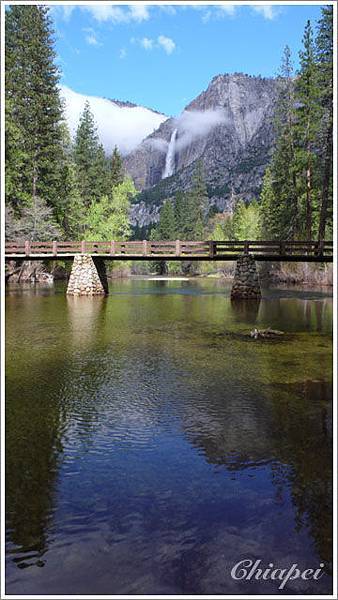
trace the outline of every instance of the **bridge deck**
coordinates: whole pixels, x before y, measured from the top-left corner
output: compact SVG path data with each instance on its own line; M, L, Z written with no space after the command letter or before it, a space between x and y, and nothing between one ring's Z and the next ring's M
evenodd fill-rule
M112 240L103 242L81 241L72 242L62 241L40 242L33 241L15 242L5 242L5 260L12 260L66 260L73 259L75 254L83 253L107 260L156 261L160 260L171 261L197 260L218 261L234 261L243 253L250 253L256 261L324 262L333 262L333 241L327 241L225 241L131 241L125 242Z

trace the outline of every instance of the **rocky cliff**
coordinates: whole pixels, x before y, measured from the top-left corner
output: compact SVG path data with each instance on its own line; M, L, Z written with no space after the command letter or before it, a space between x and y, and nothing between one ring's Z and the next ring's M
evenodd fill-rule
M273 142L273 118L277 87L275 79L255 77L242 74L226 74L214 77L207 89L189 104L178 118L171 118L165 121L132 152L125 159L125 167L134 180L137 187L142 192L133 208L132 217L135 225L146 226L157 220L159 209L164 199L172 196L179 189L188 189L191 183L191 178L198 160L202 161L211 205L215 206L218 210L223 210L239 199L249 200L258 195L265 169L270 159ZM168 151L171 151L171 166L168 170Z

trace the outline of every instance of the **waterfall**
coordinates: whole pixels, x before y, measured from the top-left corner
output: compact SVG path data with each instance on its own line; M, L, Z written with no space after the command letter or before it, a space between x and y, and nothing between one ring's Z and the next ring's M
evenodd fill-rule
M177 134L177 129L174 129L172 133L170 141L168 147L166 158L165 167L162 178L163 179L172 175L173 175L175 168L175 146Z

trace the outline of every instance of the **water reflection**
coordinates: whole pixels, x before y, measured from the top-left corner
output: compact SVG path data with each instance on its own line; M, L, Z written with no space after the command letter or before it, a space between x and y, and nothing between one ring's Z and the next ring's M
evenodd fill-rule
M231 298L231 306L233 313L237 316L239 321L242 322L253 324L256 322L258 314L261 301L260 299L254 299L246 300L248 299Z
M332 303L329 298L310 300L268 295L257 306L232 304L227 294L215 292L211 283L200 287L198 283L137 282L116 284L109 298L67 298L59 292L48 297L25 294L7 298L7 535L8 542L7 593L47 593L274 593L276 588L235 582L228 576L234 560L250 556L287 564L297 562L311 567L323 560L329 573L331 557L331 509L332 387L331 341ZM280 343L253 342L244 335L255 322L260 327L270 326L290 332ZM295 582L290 592L330 593L331 581L327 574L316 587Z

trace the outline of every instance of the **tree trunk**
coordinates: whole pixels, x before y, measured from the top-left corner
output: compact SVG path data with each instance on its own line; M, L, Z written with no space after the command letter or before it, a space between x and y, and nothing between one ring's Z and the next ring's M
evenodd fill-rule
M324 171L322 185L322 200L321 205L318 238L319 243L325 239L325 231L327 218L327 214L329 191L329 187L331 171L332 163L332 143L333 139L332 132L332 127L330 126L327 133L326 152L324 167Z
M311 193L312 195L311 178L311 172L310 157L308 157L308 163L306 173L306 237L309 242L312 238L312 200Z

